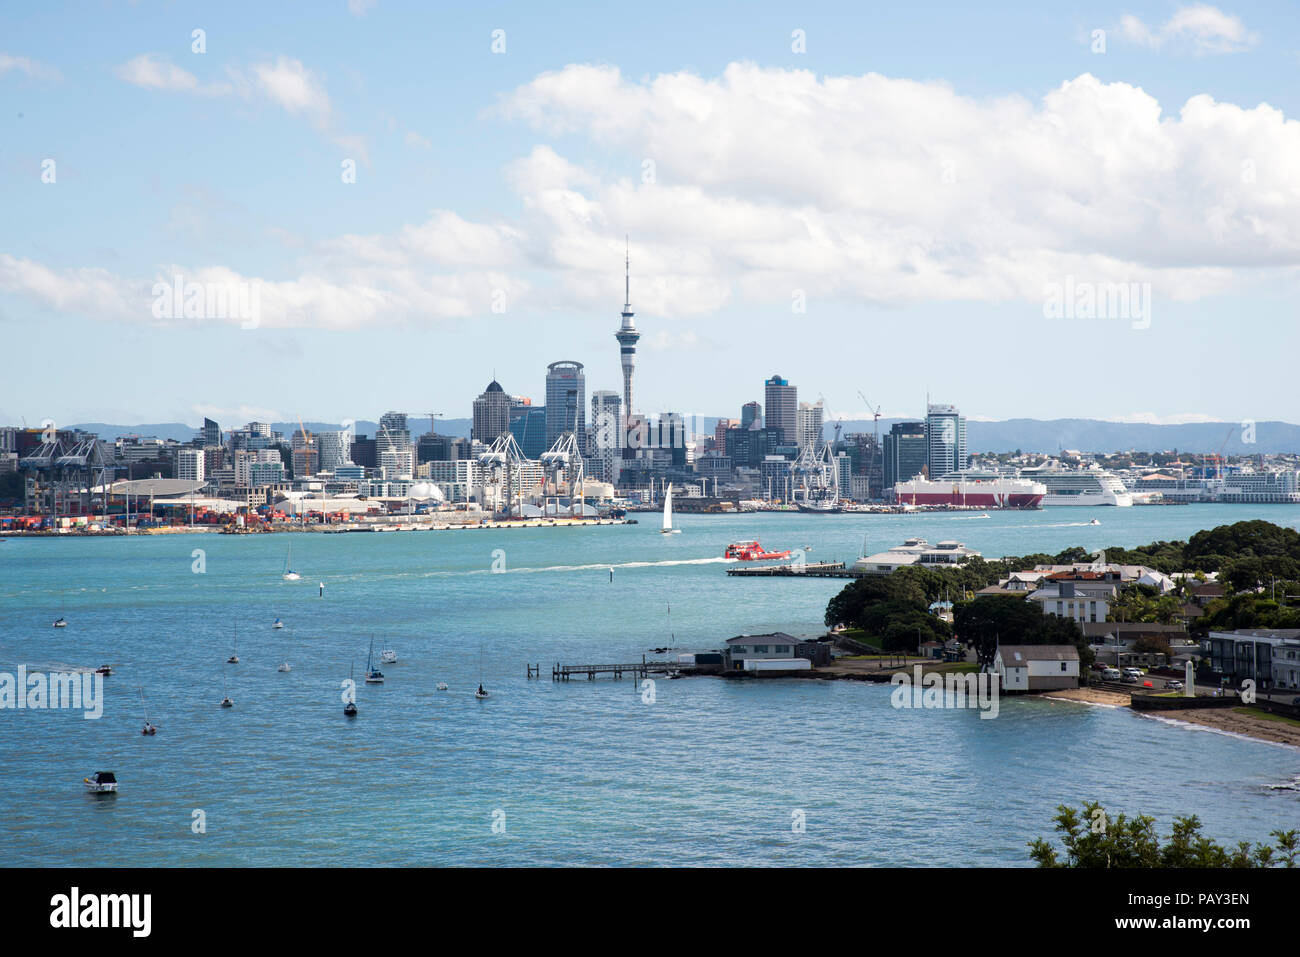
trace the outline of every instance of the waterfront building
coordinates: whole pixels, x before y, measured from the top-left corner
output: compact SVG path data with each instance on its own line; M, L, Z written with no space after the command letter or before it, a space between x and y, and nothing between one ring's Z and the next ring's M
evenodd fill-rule
M1080 623L1106 622L1110 607L1119 592L1119 577L1111 572L1073 571L1046 575L1040 587L1028 595L1027 600L1038 604L1043 614L1072 619Z
M788 444L796 444L797 428L797 387L790 385L788 381L776 374L765 381L765 426L777 429L781 442Z
M494 379L488 384L483 393L474 400L472 410L471 439L489 444L510 428L511 399L504 391L500 384Z
M546 425L545 440L547 448L551 447L559 436L570 431L582 441L586 431L585 392L585 377L583 364L575 361L563 360L548 364L545 382L546 394Z
M942 541L934 545L929 544L926 539L913 537L906 540L902 545L891 547L887 551L860 558L853 563L852 570L871 575L888 575L900 568L916 565L941 568L961 565L973 558L981 557L981 553L967 547L962 543L950 540Z
M1215 672L1230 679L1235 683L1248 679L1253 680L1260 689L1275 687L1289 689L1300 688L1300 629L1241 629L1233 631L1210 631L1208 639L1210 665Z
M966 470L968 457L967 451L966 420L952 404L929 404L927 408L926 430L928 450L927 461L930 477L937 477Z
M1003 692L1037 692L1078 687L1080 673L1080 661L1077 647L1069 645L999 645L994 657L993 668L1000 677L999 685Z

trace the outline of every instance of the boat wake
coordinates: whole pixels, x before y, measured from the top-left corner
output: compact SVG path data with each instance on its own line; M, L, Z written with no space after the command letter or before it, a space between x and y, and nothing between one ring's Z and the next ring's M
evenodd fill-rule
M710 558L629 562L612 564L606 563L575 565L563 565L532 567L509 568L506 573L533 573L567 571L607 570L611 568L617 569L718 564L734 563L735 559L714 557Z

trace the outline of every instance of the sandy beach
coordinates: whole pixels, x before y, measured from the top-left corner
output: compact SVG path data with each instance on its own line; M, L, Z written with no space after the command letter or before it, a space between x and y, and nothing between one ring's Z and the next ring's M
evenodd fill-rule
M1130 694L1103 690L1085 687L1043 693L1041 697L1069 700L1092 704L1127 707L1130 703Z
M1277 720L1269 716L1234 708L1230 709L1208 709L1202 710L1182 709L1152 713L1159 717L1178 720L1271 742L1285 744L1300 748L1300 723Z

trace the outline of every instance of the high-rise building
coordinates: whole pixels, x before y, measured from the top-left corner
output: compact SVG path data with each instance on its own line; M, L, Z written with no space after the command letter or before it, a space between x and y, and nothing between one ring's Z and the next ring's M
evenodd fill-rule
M549 448L546 440L547 408L540 406L526 406L521 409L519 414L512 414L509 429L524 456L530 459L537 459Z
M635 327L634 316L630 306L630 253L625 257L625 302L621 316L621 325L615 335L620 347L620 358L624 381L623 398L624 415L630 418L633 413L633 377L635 366L636 345L641 335Z
M320 471L332 472L349 461L350 447L350 433L343 431L324 431L313 434L312 438L317 452L317 464Z
M202 446L207 447L221 446L221 433L218 423L205 416L199 438L200 437Z
M799 404L796 415L796 423L795 442L800 448L809 447L819 449L823 443L824 402L820 399L816 404L803 403Z
M752 401L742 406L740 424L740 428L763 427L763 416L762 407L757 401Z
M714 435L714 442L715 450L720 453L725 454L727 450L726 435L728 429L740 427L741 425L739 420L733 419L721 418L716 423Z
M765 426L778 429L783 444L792 444L796 443L797 427L797 387L790 385L788 381L775 374L765 382L765 405L766 411Z
M591 402L591 418L590 422L591 440L588 447L592 450L621 447L621 399L619 393L609 390L598 390L592 393Z
M489 444L509 429L512 403L511 397L506 394L500 384L494 379L473 403L471 431L471 440L477 440Z
M319 471L319 453L315 435L306 434L300 429L294 431L291 437L293 474L295 479L313 476Z
M205 457L202 449L188 448L179 448L176 454L175 477L179 479L201 482L205 480Z
M927 467L928 451L925 423L917 421L895 423L883 438L883 487L886 494L893 485L914 478Z
M585 441L586 423L585 400L585 377L583 364L575 361L564 360L550 363L546 377L546 444L548 449L563 432L573 432L581 444Z
M966 421L953 404L928 404L926 426L928 445L927 460L930 478L936 479L945 474L965 470L967 466L966 431Z

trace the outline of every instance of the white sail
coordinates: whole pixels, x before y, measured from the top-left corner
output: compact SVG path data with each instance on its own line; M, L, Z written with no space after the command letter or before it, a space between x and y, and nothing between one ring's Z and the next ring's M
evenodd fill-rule
M664 501L663 520L662 531L669 532L673 531L672 518L672 486L670 482L667 488Z

